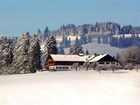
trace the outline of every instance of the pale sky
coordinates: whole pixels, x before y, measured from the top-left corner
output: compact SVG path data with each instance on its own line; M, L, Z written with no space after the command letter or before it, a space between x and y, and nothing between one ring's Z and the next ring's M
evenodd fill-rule
M127 25L131 24L134 26L140 26L140 1L138 0L0 0L0 35L18 35L24 32L27 32L36 33L39 27L42 31L44 30L47 25L51 31L59 28L61 25L66 24L73 24L78 25L91 23L89 24L95 24L95 22L102 22L111 21L116 22L122 25Z

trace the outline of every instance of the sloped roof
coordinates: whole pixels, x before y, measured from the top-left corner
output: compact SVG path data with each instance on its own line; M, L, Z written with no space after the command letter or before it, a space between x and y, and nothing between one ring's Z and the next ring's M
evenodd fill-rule
M97 62L98 61L107 55L109 54L99 54L101 55L91 57L89 60L89 62Z
M72 61L79 62L88 62L86 61L91 62L96 62L107 56L109 54L105 54L91 55L70 55L56 54L52 54L50 55L54 61L67 61L74 62Z
M51 56L54 61L75 61L86 62L88 58L88 56L72 55L68 55L54 54L49 55Z

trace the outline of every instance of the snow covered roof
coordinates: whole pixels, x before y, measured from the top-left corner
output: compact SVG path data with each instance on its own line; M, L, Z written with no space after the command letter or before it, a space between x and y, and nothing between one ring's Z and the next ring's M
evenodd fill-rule
M109 54L101 54L97 56L95 56L95 55L90 58L89 61L90 62L97 62L98 61L107 55Z
M89 56L86 55L82 56L78 55L66 55L54 54L50 54L50 55L54 61L75 61L86 62L89 57Z
M91 55L93 56L89 55L70 55L56 54L52 54L50 55L54 61L71 61L84 62L88 62L86 61L91 62L97 62L98 61L107 55L109 54L105 54Z

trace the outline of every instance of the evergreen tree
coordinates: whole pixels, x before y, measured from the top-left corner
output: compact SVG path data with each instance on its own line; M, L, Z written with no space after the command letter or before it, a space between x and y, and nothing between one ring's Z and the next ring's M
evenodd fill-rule
M91 43L92 41L92 36L90 35L88 35L87 40L88 43Z
M71 47L69 50L69 54L74 54L74 48Z
M101 43L101 38L99 36L97 39L97 43Z
M71 45L71 39L69 37L67 47L70 47Z
M85 53L87 55L89 55L89 51L87 49Z
M38 30L38 34L41 34L41 30L39 28Z
M80 40L81 44L86 44L87 42L87 37L85 35L81 35L81 36Z
M102 37L103 41L103 44L108 44L108 37L104 36L106 37Z
M48 54L57 54L57 45L56 40L54 36L50 36L52 37L48 38L47 43Z
M42 67L44 67L46 59L48 56L48 51L47 47L48 49L47 45L48 47L46 39L45 41L43 41L41 40L40 44L41 50L40 48L41 52L41 63Z
M14 53L12 54L14 54L13 63L12 64L15 69L15 73L29 73L30 72L29 69L29 54L30 40L31 37L29 33L25 33L27 34L23 34L18 40L16 45L14 49Z
M47 26L44 31L45 38L46 37L48 37L49 32L49 28Z
M69 53L72 54L76 55L83 54L84 54L83 47L81 46L76 46L78 47L70 48Z
M13 38L12 40L9 36L9 38L5 37L2 37L0 40L0 66L8 66L12 63L13 59Z
M77 36L74 44L74 47L77 47L81 45L81 43L78 38Z
M63 36L62 45L64 48L70 47L70 40L67 39L67 37Z
M36 36L33 36L31 39L31 44L29 50L29 57L30 55L29 60L29 69L31 73L33 73L37 71L37 70L41 70L42 66L41 65L41 53L40 46L40 42Z
M58 49L58 54L64 54L64 50L62 46L61 45Z

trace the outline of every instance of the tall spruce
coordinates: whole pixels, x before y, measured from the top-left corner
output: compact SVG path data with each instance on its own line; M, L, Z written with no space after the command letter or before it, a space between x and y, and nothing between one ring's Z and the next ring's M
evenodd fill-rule
M13 59L13 38L12 40L9 36L9 38L5 37L1 37L3 38L0 38L0 67L3 66L8 66L12 63Z
M74 45L74 47L77 47L81 45L81 43L79 39L77 38L79 37L76 37Z
M65 53L63 47L61 45L58 49L58 54L64 54Z
M29 54L30 40L31 36L27 31L27 33L22 35L18 40L16 45L14 49L14 54L13 52L14 56L13 61L13 66L15 70L15 73L29 73L30 72L29 69Z
M84 54L84 51L82 46L76 46L78 47L70 48L69 50L69 54L79 55L80 54Z
M31 39L30 44L31 42L29 50L29 69L31 73L35 73L37 70L41 70L42 66L41 65L41 52L40 48L41 50L40 46L40 42L36 35L34 35Z
M48 37L49 33L49 27L48 29L47 25L44 31L44 36L47 37Z
M57 52L57 47L56 38L54 36L50 36L47 41L47 44L48 54L57 54L58 50Z

